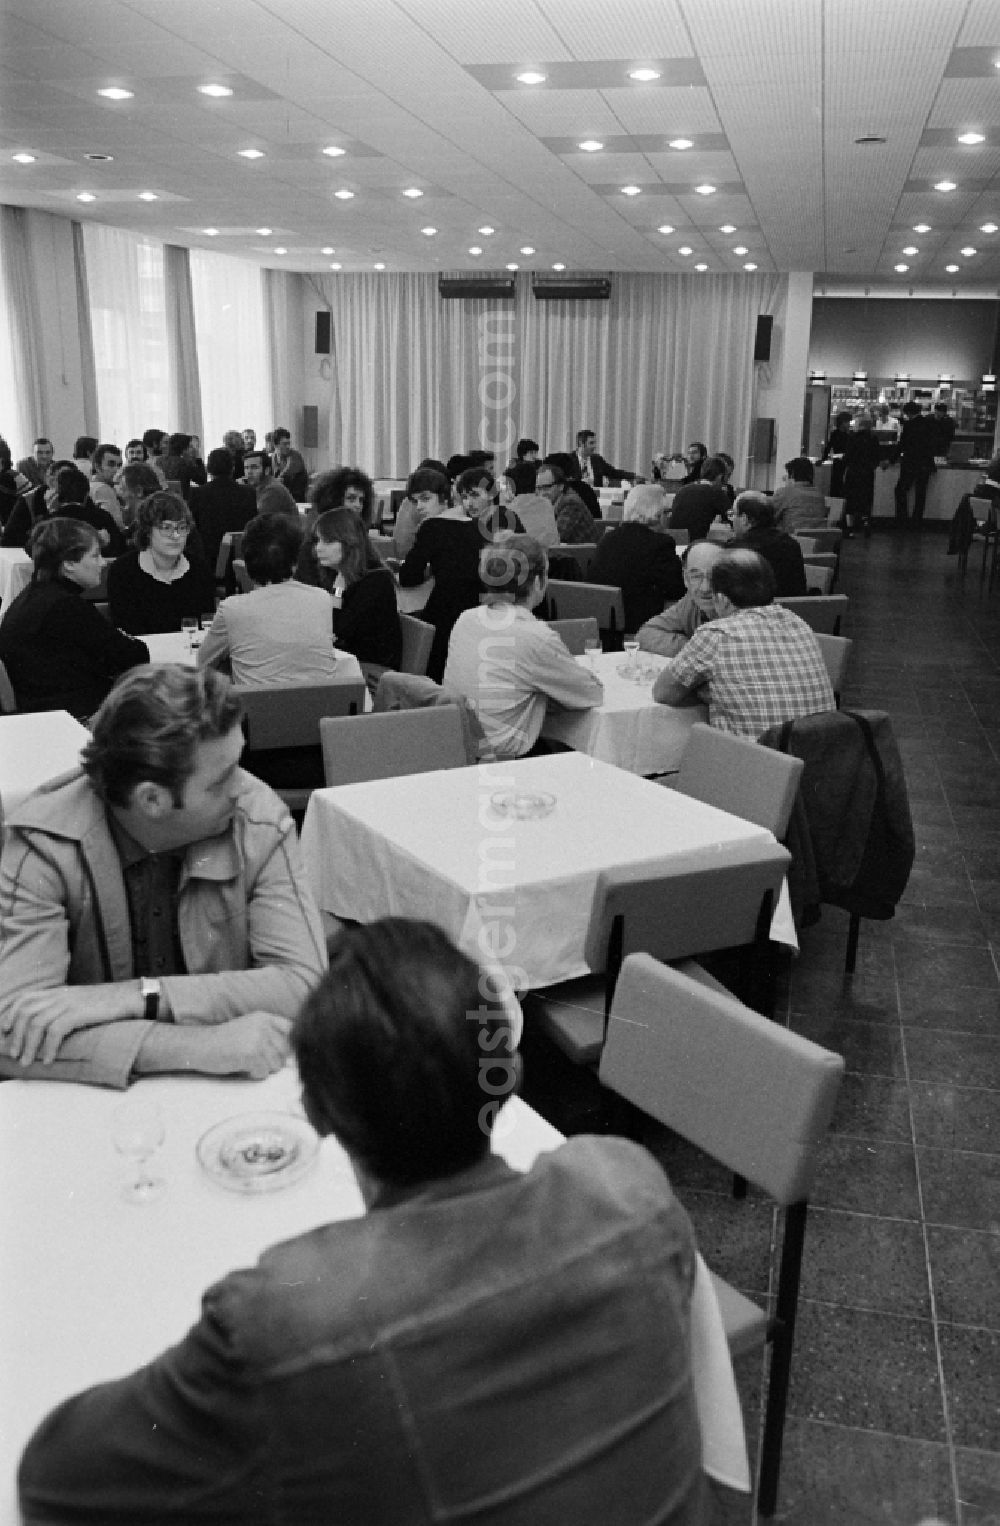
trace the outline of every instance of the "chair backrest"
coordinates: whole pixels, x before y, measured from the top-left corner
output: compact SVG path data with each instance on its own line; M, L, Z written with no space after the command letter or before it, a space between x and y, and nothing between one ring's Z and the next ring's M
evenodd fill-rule
M402 641L400 671L415 675L425 675L436 631L434 626L414 616L401 613L399 619Z
M595 521L594 529L595 541L598 544L608 532L616 527L615 523L606 518Z
M622 590L615 586L549 579L546 590L551 616L553 620L595 618L601 631L622 632L624 628L624 608Z
M253 590L254 584L247 570L245 561L240 557L233 560L233 569L238 589L243 593L248 593Z
M797 540L805 557L831 553L838 554L844 536L840 529L818 525L806 527L801 532L794 532L793 538Z
M831 634L817 633L816 638L820 647L834 693L838 698L843 685L843 679L852 644L850 639Z
M0 714L15 713L18 707L15 694L4 663L0 660Z
M328 716L358 715L363 712L367 691L363 680L349 682L333 682L319 685L305 684L286 684L273 688L233 685L233 693L238 698L244 718L248 748L253 752L300 747L319 747L319 720Z
M393 536L369 532L368 538L370 546L376 551L382 560L395 555Z
M617 987L600 1067L601 1081L734 1172L748 1179L784 1206L806 1199L815 1176L820 1144L831 1120L845 1067L844 1059L748 1009L733 997L641 954L626 959Z
M545 623L560 636L569 651L573 655L584 655L586 640L600 640L597 619L591 617L574 619L554 620Z
M779 596L775 601L790 609L808 624L815 632L839 635L842 620L849 603L848 596L841 594L806 596Z
M214 576L216 583L225 583L229 570L231 561L242 555L243 532L239 531L223 533L219 546Z
M719 730L698 721L691 728L674 785L677 791L765 828L780 840L786 833L804 765L800 760L761 746L754 741Z
M840 525L844 517L845 499L841 496L824 495L828 513L828 523L831 527Z
M560 559L574 561L578 566L581 578L585 579L597 550L596 540L588 543L577 543L569 544L557 543L548 548L548 556L550 560Z
M468 762L460 710L458 704L444 704L421 709L401 710L344 718L325 718L319 721L326 785L331 786L466 766Z
M811 592L825 596L831 592L836 574L836 568L826 564L819 564L812 558L804 558L806 573L807 586Z
M997 523L997 504L992 498L983 498L970 496L970 505L973 515L977 522L983 524L989 529L995 528Z
M763 839L725 848L725 864L706 859L704 864L685 863L652 871L647 863L632 869L610 868L599 875L585 957L592 969L607 968L609 990L624 957L633 952L648 952L665 961L748 945L766 939L775 903L792 856L774 841Z

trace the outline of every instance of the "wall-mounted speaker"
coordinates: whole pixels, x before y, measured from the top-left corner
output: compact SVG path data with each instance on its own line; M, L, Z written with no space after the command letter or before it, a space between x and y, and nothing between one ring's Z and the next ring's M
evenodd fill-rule
M514 276L454 277L440 276L438 282L439 296L444 299L487 298L513 298L515 294L515 280Z
M769 315L758 315L757 321L754 354L754 362L766 362L770 361L772 333L773 317Z
M537 300L606 300L610 298L611 290L611 278L588 276L586 277L566 277L558 279L536 279L533 283L533 294Z
M317 449L319 443L318 436L319 432L318 425L318 405L304 405L302 412L302 424L301 437L303 449Z
M331 314L329 310L319 310L315 316L315 353L327 355L331 353L332 338L331 333Z

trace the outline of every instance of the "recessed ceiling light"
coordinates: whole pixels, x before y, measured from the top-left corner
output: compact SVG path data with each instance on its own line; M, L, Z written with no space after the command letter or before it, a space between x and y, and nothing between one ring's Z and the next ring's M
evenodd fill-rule
M84 156L89 162L102 163L106 163L113 162L113 155L101 152L87 152Z
M471 246L468 251L469 254L475 256L481 255L483 251L481 246Z
M426 226L420 229L422 234L429 237L437 234L438 230L432 226Z
M150 191L145 191L139 194L139 198L145 202L152 202L157 200L158 198L157 194Z
M342 147L335 145L330 145L322 148L322 153L326 156L333 158L343 157L347 151Z
M19 164L26 165L36 162L36 156L25 152L12 154L13 161Z
M109 88L99 89L97 93L104 98L115 101L119 101L133 98L134 94L132 91L121 87L107 87Z
M700 272L704 272L708 270L708 264L700 262L695 265L695 269Z
M87 192L81 192L83 193L78 193L76 199L81 202L88 203L95 201L96 199L94 194Z
M496 230L492 225L485 225L480 227L476 230L483 236L489 236L494 234Z
M671 235L675 230L673 225L668 224L664 224L659 226L657 231L664 235Z
M971 258L977 254L977 250L971 246L965 246L960 251L963 256L967 258Z
M238 151L238 156L243 157L249 160L256 160L265 156L262 150L251 148Z
M736 226L728 223L721 226L719 231L726 235L730 235L736 231Z
M974 131L969 131L958 136L958 141L963 144L971 146L981 143L985 141L985 134Z
M957 183L947 180L943 180L934 184L934 189L940 192L950 192L957 189Z
M384 271L386 268L386 264L383 262L376 262L374 265L374 269L378 271Z
M758 268L757 264L753 262L746 262L743 266L744 271L753 272Z
M337 262L332 262L329 267L331 270L338 271L342 269L342 265Z
M271 235L273 231L272 228L264 226L256 229L258 235L266 237Z
M694 188L697 194L707 196L715 193L717 188L713 185L708 183L703 183Z
M919 234L924 234L932 231L930 225L924 222L914 225L913 231Z
M517 80L523 84L530 85L536 85L545 82L546 75L537 71L527 70L516 75Z
M326 256L332 255L336 250L331 246L323 246L321 249L321 253Z
M693 251L691 246L684 245L679 247L678 253L681 255L686 257L691 255Z
M981 231L988 234L992 234L998 232L998 224L994 222L987 222L979 226Z
M603 142L592 139L588 139L580 142L578 146L582 151L589 152L596 152L602 150L604 146Z
M910 268L908 264L904 263L898 263L894 265L894 270L898 273L906 273Z
M342 188L334 192L335 199L346 200L353 199L355 194L354 192L346 188Z
M213 237L218 236L219 230L215 227L208 227L203 229L203 233L207 236Z
M690 149L694 146L692 140L682 137L670 140L668 146L673 149L681 151Z
M908 245L903 248L902 253L907 256L911 257L916 256L919 252L918 246Z
M518 263L507 263L506 267L507 271L516 272L519 268Z
M288 251L285 246L276 246L273 252L277 255L286 255Z
M632 197L641 194L641 189L639 186L632 184L621 187L622 194Z
M739 245L734 247L733 252L738 256L745 256L748 252L747 246Z
M533 246L520 246L520 254L527 256L533 255L536 251Z
M557 262L552 265L552 269L557 272L563 272L566 268L565 264L561 262Z
M415 187L412 187L404 189L403 194L406 198L415 199L423 196L424 192L420 189Z
M660 74L657 70L647 67L642 67L629 71L629 77L634 80L640 82L649 82L660 78Z
M209 84L197 87L199 92L213 98L222 98L232 96L234 92L231 88L220 84Z
M945 268L948 273L957 273L960 268L957 264L948 264Z

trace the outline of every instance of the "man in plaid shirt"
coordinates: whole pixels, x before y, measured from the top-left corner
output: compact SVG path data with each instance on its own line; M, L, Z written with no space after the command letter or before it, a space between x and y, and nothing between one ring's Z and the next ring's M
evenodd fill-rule
M784 606L774 603L775 577L768 563L754 551L743 549L725 552L712 567L710 577L718 616L697 629L682 650L661 671L652 690L655 701L676 706L707 698L711 726L756 739L765 729L789 719L835 709L834 696L820 647L810 627Z

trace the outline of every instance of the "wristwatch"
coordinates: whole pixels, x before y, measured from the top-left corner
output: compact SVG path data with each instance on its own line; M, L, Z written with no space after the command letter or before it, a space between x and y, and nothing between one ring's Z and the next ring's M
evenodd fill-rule
M158 1016L161 994L161 983L159 979L145 976L141 976L139 981L140 987L140 994L144 1002L143 1018L148 1021L156 1021Z

